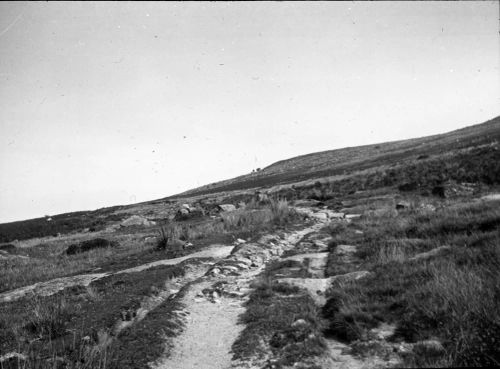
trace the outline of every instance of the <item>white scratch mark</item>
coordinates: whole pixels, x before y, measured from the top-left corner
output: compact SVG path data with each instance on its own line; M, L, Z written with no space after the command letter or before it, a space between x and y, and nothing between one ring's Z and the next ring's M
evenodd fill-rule
M23 10L14 20L11 24L6 27L0 34L0 38L1 37L13 27L19 20L22 16L24 12Z

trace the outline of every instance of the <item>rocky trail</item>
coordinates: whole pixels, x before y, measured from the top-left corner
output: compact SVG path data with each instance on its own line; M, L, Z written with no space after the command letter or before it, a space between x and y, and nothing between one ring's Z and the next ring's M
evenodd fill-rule
M94 273L61 278L24 287L0 294L0 302L14 301L32 293L48 296L71 286L86 286L95 281L111 275L135 273L160 265L176 265L183 262L187 270L184 276L167 280L162 289L153 295L144 297L139 307L129 317L118 319L112 330L101 335L96 347L108 346L121 331L144 319L147 314L168 298L178 298L183 308L174 312L182 328L175 337L163 337L164 355L148 365L156 369L178 368L183 369L199 368L208 369L251 368L274 367L268 365L273 355L242 361L233 360L232 346L245 327L239 323L239 318L245 311L245 304L252 290L251 285L270 262L277 260L299 262L307 268L308 278L289 278L286 273L276 275L278 280L307 290L319 308L326 303L325 292L334 283L369 277L368 271L357 271L342 275L326 278L325 273L328 257L328 243L330 236L323 229L327 222L338 221L336 214L329 211L302 207L297 210L315 221L310 226L287 233L281 232L264 235L256 242L241 243L236 246L213 245L207 249L183 257L158 261L111 273ZM335 340L326 339L326 352L313 363L317 366L330 369L388 367L398 362L394 355L386 355L382 358L375 354L362 358L353 354L351 347ZM342 245L335 250L339 263L355 263L356 246ZM386 345L385 338L393 328L389 326L374 330L375 342ZM208 261L196 262L197 258L212 258Z
M232 361L231 347L243 328L238 322L238 318L245 310L243 305L250 291L250 284L271 260L278 258L282 253L293 248L298 241L305 235L318 229L324 225L320 222L310 227L289 234L273 235L266 235L257 242L240 245L237 250L228 257L215 264L206 275L190 286L182 301L184 306L185 328L181 335L165 345L173 347L168 357L160 360L152 366L157 369L178 368L194 368L219 369L241 367L251 367L244 363L236 363Z
M0 293L0 302L8 302L17 300L29 294L35 294L41 296L50 296L62 290L75 286L81 286L85 287L96 281L105 277L118 274L139 272L147 269L162 265L176 265L189 259L202 258L213 258L217 260L230 254L234 246L220 245L212 245L211 247L185 256L171 259L166 259L148 263L138 266L114 272L94 273L63 277L22 287L6 292Z
M300 209L317 221L314 225L292 233L267 235L257 242L240 245L231 255L214 264L206 274L190 285L182 300L185 307L181 314L184 324L184 329L180 335L165 342L166 356L150 365L156 369L181 368L185 369L198 368L216 369L239 368L255 368L270 367L271 355L244 361L232 359L231 347L244 327L237 319L245 310L244 304L251 290L251 284L271 260L294 260L304 262L307 266L312 278L280 278L281 281L296 285L309 291L320 308L325 302L324 295L326 290L334 281L357 279L368 276L368 272L360 271L330 278L323 278L328 256L326 251L329 235L321 232L326 222L332 220L327 211L315 212L309 209ZM317 358L314 364L325 369L389 367L398 362L394 356L380 357L376 354L361 357L352 354L349 346L336 340L326 339L327 350L323 356ZM337 249L339 259L347 263L354 263L355 246L347 246ZM385 337L392 332L393 327L385 326L372 334L379 333L378 342L384 341ZM280 258L286 252L293 255ZM308 240L304 241L306 235Z

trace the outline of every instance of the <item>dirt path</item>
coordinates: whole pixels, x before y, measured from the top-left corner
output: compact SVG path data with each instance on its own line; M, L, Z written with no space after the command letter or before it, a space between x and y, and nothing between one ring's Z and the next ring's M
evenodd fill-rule
M161 265L175 265L192 258L206 258L211 257L217 260L224 257L228 256L235 246L219 245L214 245L206 249L178 258L161 260L130 268L112 273L101 273L85 274L59 278L22 287L9 291L0 294L0 302L6 302L15 301L31 293L43 296L50 296L64 289L75 286L86 286L95 281L108 276L116 274L140 272L140 271Z
M245 311L240 303L232 298L222 297L213 300L200 296L202 290L211 286L211 282L206 281L195 285L189 291L182 302L188 306L186 322L186 328L177 340L169 358L160 362L154 367L160 369L175 368L225 369L231 367L231 347L243 327L237 324L239 315Z
M256 243L245 244L234 253L218 263L202 278L197 283L190 286L182 301L185 307L185 330L172 342L166 342L166 357L150 365L156 369L190 369L194 368L213 369L224 369L242 367L232 361L231 347L244 327L238 323L238 316L245 311L244 304L250 291L250 284L270 260L280 256L283 252L294 247L297 242L306 234L317 230L324 225L321 221L313 226L280 237L276 235L267 235L263 237Z

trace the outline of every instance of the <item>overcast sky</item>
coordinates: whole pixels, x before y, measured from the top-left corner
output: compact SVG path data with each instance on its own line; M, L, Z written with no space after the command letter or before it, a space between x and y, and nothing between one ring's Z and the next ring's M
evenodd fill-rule
M440 133L488 120L499 114L500 95L498 2L431 2L198 3L130 2L18 2L0 4L0 222L155 199L215 181L234 177L282 159L312 152Z

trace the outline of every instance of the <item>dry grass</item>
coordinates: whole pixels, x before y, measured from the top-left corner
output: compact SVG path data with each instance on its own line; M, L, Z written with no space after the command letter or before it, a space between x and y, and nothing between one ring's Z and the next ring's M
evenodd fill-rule
M326 347L320 333L322 323L314 302L308 294L294 286L282 283L277 283L264 279L257 283L246 305L246 311L241 317L241 322L245 324L245 328L233 345L234 358L244 360L255 356L260 357L270 350L273 354L277 367L291 366L297 363L304 363L308 359L322 354ZM300 320L301 324L296 323Z
M397 323L395 339L402 339L410 342L437 337L443 342L446 353L438 357L423 360L416 355L408 356L410 366L435 366L448 365L488 366L500 364L500 350L497 343L500 338L500 253L500 209L498 202L482 203L448 203L434 212L422 212L418 203L396 216L386 215L365 217L347 226L331 228L335 238L358 245L363 269L372 270L371 277L331 289L325 317L331 322L329 332L348 341L358 339L379 320ZM417 254L428 251L442 245L452 246L447 255L435 255L431 259L411 261L407 259ZM352 228L359 228L364 232L362 238L353 239Z

